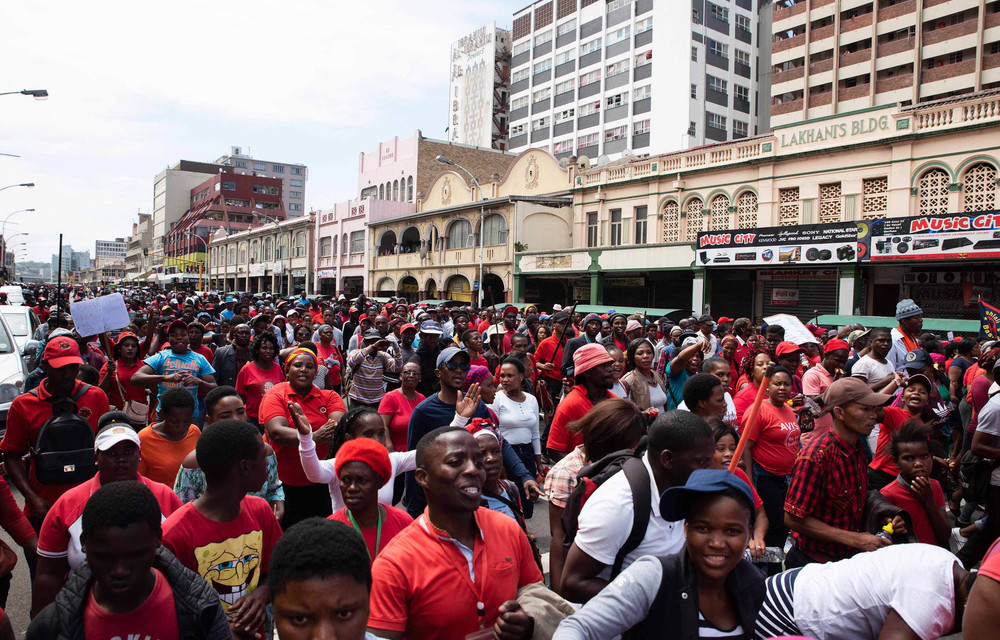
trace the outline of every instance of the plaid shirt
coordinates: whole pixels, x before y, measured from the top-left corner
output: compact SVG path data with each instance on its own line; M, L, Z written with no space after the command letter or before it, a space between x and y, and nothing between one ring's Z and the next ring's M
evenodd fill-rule
M791 483L786 495L784 510L794 516L801 518L813 517L832 527L849 531L861 531L868 487L866 455L860 442L853 448L831 429L800 451L793 465ZM794 536L800 549L812 558L820 561L844 559L857 551L845 545L814 539L795 532Z
M559 508L565 508L569 497L577 483L577 476L580 470L587 464L585 455L582 446L578 446L551 468L543 483L544 490L550 502Z

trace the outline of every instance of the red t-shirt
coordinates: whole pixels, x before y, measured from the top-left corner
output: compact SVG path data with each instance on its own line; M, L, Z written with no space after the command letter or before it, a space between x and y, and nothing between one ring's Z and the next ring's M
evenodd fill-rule
M982 561L979 571L979 573L1000 582L1000 538L990 546L990 548Z
M535 352L535 359L537 363L547 364L550 363L554 364L553 368L546 371L542 371L542 376L562 381L563 377L561 369L566 341L555 335L552 335L537 345Z
M342 374L344 363L343 355L337 345L331 342L330 347L324 347L321 342L316 344L319 358L324 364L331 356L340 363L340 367L329 367L330 384L334 386L341 384L342 380Z
M395 451L402 452L407 450L408 430L410 417L416 406L426 399L423 394L416 392L416 398L413 402L405 398L398 388L384 395L378 408L378 413L390 416L389 432L391 443Z
M171 515L163 524L163 543L183 565L201 576L218 592L224 610L228 614L230 606L238 599L254 591L258 586L260 577L267 574L271 552L282 532L270 506L264 499L254 496L247 496L242 499L240 516L230 522L217 522L206 517L196 508L194 502L185 504Z
M791 473L792 466L799 449L800 429L794 412L786 405L776 406L769 401L763 401L760 406L758 427L752 439L755 445L752 454L753 460L769 473L776 475L787 475ZM741 431L745 433L748 425L742 424Z
M283 382L285 378L280 366L274 364L268 369L262 369L253 362L248 362L240 370L237 376L236 385L237 392L244 397L247 415L251 418L257 419L259 415L259 409L262 398L275 385Z
M750 487L752 492L755 511L763 506L763 502L750 481L748 476L741 468L738 467L733 471L733 475L735 475L746 483Z
M293 401L300 404L314 432L325 424L333 413L346 411L342 398L336 392L329 390L320 390L313 386L305 397L295 393L288 382L282 382L271 388L262 399L259 410L259 421L263 426L274 417L283 417L287 419L290 427L294 429L294 422L288 412L287 403ZM279 478L282 482L291 486L305 486L313 484L307 478L301 464L297 446L285 446L269 441L276 454ZM328 451L328 443L316 444L316 453L320 460L325 459Z
M742 434L742 424L744 420L744 416L752 406L757 394L758 388L751 383L736 393L733 399L734 406L737 414L738 431ZM761 405L768 403L766 391Z
M913 527L913 532L919 542L933 545L937 545L938 541L936 537L928 515L921 500L907 487L903 486L898 478L881 489L881 494L894 505L907 511L911 516ZM940 484L937 480L930 479L935 505L939 510L945 508L945 499Z
M552 422L546 446L556 451L569 452L582 443L582 434L578 433L571 434L567 429L567 425L583 417L595 405L590 400L582 386L574 386L572 390L559 402ZM605 398L616 398L614 394L609 391L605 391Z
M473 545L473 572L476 580L471 580L467 559L444 532L439 532L429 521L426 512L396 536L392 544L378 556L372 568L373 582L370 599L369 628L404 632L404 637L428 640L463 638L483 628L488 629L494 625L500 604L516 597L517 588L542 581L542 575L534 561L528 540L514 519L501 513L480 507L474 514L480 532ZM477 602L484 602L485 617L477 616Z
M396 535L413 522L413 518L403 509L384 504L380 506L385 509L380 540L377 528L365 529L360 530L367 547L370 559L374 559ZM341 522L353 527L347 514L346 506L333 514L328 519ZM376 551L376 542L380 545Z
M172 588L161 572L154 568L155 580L153 590L143 603L131 611L123 613L114 613L106 610L97 603L92 589L89 593L83 615L84 634L86 638L96 640L112 640L118 638L140 638L152 640L178 640L179 634L175 603Z
M879 428L876 447L870 467L883 472L895 475L899 475L899 470L893 461L889 449L892 434L896 432L907 421L916 417L903 409L896 407L886 406L884 410L884 418Z
M34 445L41 427L53 414L53 405L48 400L51 396L44 381L36 389L37 396L33 393L23 393L14 399L7 414L6 431L0 445L0 451L17 455L25 453ZM87 420L96 433L99 418L110 409L107 395L98 387L92 386L77 402L79 414ZM34 491L43 499L52 502L76 484L43 485L38 480L33 459L29 464L29 481ZM26 516L34 515L29 503L23 508ZM72 394L77 393L84 383L76 381Z
M39 556L55 559L66 558L71 568L76 568L85 558L80 540L83 510L89 498L101 485L98 475L89 481L71 489L57 499L45 517L39 535L37 552ZM137 474L136 480L150 489L159 503L161 512L161 520L164 520L181 506L181 501L171 488Z
M145 404L149 402L147 388L131 385L131 378L144 364L140 358L132 365L128 365L120 361L116 361L116 376L118 380L118 385L112 380L108 396L110 404L120 409L124 408L126 400ZM108 368L106 363L100 368L99 379L103 379L107 373ZM119 385L125 393L126 399L122 399Z

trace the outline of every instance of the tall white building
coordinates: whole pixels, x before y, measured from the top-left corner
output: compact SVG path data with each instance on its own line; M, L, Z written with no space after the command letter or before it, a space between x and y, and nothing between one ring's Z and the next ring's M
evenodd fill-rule
M231 166L235 173L282 179L282 198L285 210L288 218L295 218L303 215L305 211L305 186L308 176L308 170L305 165L261 160L245 153L243 148L236 146L231 146L229 154L222 156L216 160L216 164Z
M757 102L758 0L693 0L690 6L661 0L539 0L514 14L512 38L509 151L518 152L530 147L546 148L558 157L577 156L617 158L627 152L639 155L755 135L758 131Z
M510 31L497 28L494 21L451 44L451 69L449 87L449 142L502 150L506 150L508 130L507 112L509 103L508 88L510 69Z
M118 238L114 240L97 240L95 243L95 259L100 259L104 258L111 259L116 259L120 261L124 261L128 247L128 242L123 238Z

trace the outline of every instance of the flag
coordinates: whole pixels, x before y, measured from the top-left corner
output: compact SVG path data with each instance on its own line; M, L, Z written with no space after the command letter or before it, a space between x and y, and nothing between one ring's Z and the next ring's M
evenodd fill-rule
M984 302L980 298L979 303L980 325L979 339L1000 339L1000 309Z

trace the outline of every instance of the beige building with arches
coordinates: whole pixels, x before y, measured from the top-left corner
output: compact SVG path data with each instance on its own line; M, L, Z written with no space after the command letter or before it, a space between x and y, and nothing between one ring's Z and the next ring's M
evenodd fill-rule
M569 194L575 173L575 168L563 168L548 152L532 149L521 153L502 175L494 174L491 181L481 184L481 193L467 176L458 169L441 174L417 200L416 212L399 215L390 210L372 211L367 224L374 249L371 254L368 281L373 296L404 296L411 301L426 299L477 301L481 264L484 305L510 301L514 278L513 256L516 250L548 251L569 245L572 237L573 211Z

